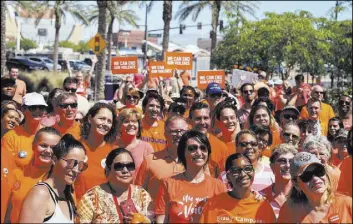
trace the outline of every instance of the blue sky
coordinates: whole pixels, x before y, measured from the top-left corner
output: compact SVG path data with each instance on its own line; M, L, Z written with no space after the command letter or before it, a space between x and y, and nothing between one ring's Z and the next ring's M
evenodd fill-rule
M335 1L262 1L257 4L259 8L256 13L256 17L260 19L264 18L264 12L271 12L281 13L285 12L295 12L299 10L305 10L311 12L316 17L328 17L328 10L335 5ZM184 30L182 35L179 34L179 29L170 30L170 41L183 46L190 44L197 45L197 38L208 38L211 27L207 27L203 26L201 31L195 27ZM151 11L148 15L148 29L158 29L163 28L163 21L162 17L163 7L163 1L156 1ZM211 11L207 9L201 12L198 18L194 23L191 18L189 18L181 24L196 25L198 21L204 24L211 24ZM145 8L140 8L135 4L128 7L130 9L135 10L140 19L137 24L145 24ZM92 25L85 28L83 39L86 40L90 39L97 31L97 25ZM171 22L171 27L179 27L179 20L174 19L174 15L179 8L181 1L175 1L173 4L173 18ZM351 9L344 12L339 15L339 20L352 19L352 11ZM119 30L119 25L115 22L113 31L116 32ZM83 4L92 5L96 5L96 1L88 1ZM135 29L129 26L120 26L121 29ZM224 14L220 18L224 20L224 24L227 24ZM248 19L254 20L255 19L248 15ZM144 30L144 27L139 28ZM161 43L161 38L158 39ZM163 34L163 31L159 32Z

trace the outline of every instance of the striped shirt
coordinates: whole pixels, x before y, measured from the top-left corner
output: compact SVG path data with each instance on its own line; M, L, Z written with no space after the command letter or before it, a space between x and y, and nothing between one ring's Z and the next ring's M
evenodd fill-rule
M276 217L277 220L278 218L281 206L278 203L274 198L274 194L272 190L273 186L273 184L264 189L259 192L262 196L267 197L265 198L269 201L272 208Z

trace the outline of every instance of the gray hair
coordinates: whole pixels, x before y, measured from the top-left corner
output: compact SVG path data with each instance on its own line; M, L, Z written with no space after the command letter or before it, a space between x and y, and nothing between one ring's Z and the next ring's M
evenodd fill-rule
M317 146L320 151L326 150L328 156L330 157L331 155L331 150L332 146L331 144L325 136L320 136L322 135L317 136L313 135L309 135L305 140L303 144L303 149L306 151L308 151L309 147L313 146Z
M273 149L272 152L270 159L270 163L274 163L279 156L285 154L292 153L294 155L298 153L297 149L291 144L285 143L281 143L283 144L280 144Z

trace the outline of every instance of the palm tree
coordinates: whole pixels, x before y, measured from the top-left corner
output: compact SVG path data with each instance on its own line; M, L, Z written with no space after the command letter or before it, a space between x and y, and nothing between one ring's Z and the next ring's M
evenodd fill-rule
M133 26L133 27L137 27L137 23L135 22L140 19L139 18L135 13L134 11L130 10L124 10L121 8L129 2L123 1L118 1L120 2L113 1L108 8L108 20L109 22L107 36L107 48L108 52L107 65L108 70L111 70L111 46L113 30L113 25L115 20L119 22L120 25L125 25L126 23ZM91 22L96 22L98 18L99 14L98 9L94 9L90 14L92 15L88 20Z
M173 2L170 0L164 0L163 7L163 11L164 29L163 33L162 52L162 60L164 60L164 53L168 50L169 38L170 24L172 17L172 8Z
M86 19L84 7L75 3L71 1L59 0L54 1L48 1L34 2L34 6L37 12L36 19L37 17L35 24L38 25L43 17L49 12L49 15L51 19L55 18L55 33L54 48L53 57L54 65L53 70L55 71L57 70L58 54L59 40L60 30L62 22L62 19L66 20L67 13L71 14L73 17L81 22L85 25L88 25L88 20Z
M236 10L253 15L255 14L254 9L256 6L252 3L248 1L190 1L184 1L180 6L178 11L175 17L182 21L183 21L187 18L192 14L192 21L196 21L198 17L200 12L206 8L211 9L212 14L212 18L211 25L212 23L211 38L211 70L214 66L213 59L214 50L216 46L217 40L217 27L218 27L220 12L223 7L225 11L230 12Z
M330 9L328 13L331 17L335 19L335 21L338 21L338 14L345 11L349 9L351 9L352 5L352 1L348 0L346 0L340 1L336 0L335 6Z

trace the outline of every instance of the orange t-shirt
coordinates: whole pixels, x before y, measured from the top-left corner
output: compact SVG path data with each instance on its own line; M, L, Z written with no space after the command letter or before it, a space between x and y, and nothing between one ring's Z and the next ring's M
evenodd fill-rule
M146 123L145 119L142 119L141 126L142 126L141 137L140 139L149 143L150 143L154 150L154 152L157 152L163 150L166 146L166 139L164 135L164 123L166 123L162 120L158 120L157 123L159 124L155 127L150 126Z
M340 167L341 173L339 180L338 185L337 191L352 197L352 156L350 156L343 160L343 161Z
M211 154L210 159L214 161L219 167L221 172L224 171L225 164L227 157L227 145L212 134L209 134L208 132L207 136L210 143L211 149Z
M11 130L5 134L1 140L1 151L7 150L11 152L12 154L12 158L7 158L9 159L13 159L15 162L16 166L21 167L29 164L32 158L33 153L32 148L32 143L35 135L29 134L25 131L22 125L21 125L12 130ZM23 158L22 159L19 155L20 151L23 156Z
M231 155L235 153L236 153L235 139L234 141L227 142L225 141L223 136L221 132L218 136L217 134L218 139L222 141L222 142L226 144L227 148L226 155L226 159Z
M225 192L210 199L206 204L202 213L201 217L199 221L201 223L276 223L276 218L272 209L272 208L267 200L263 200L259 201L255 199L254 193L251 193L249 197L239 200L232 197L226 192Z
M28 164L30 165L25 166L23 170L17 167L12 173L13 177L11 181L12 190L12 194L10 203L12 204L12 208L11 212L10 219L12 223L18 223L19 219L20 212L22 207L22 204L27 194L35 184L42 181L43 177L49 172L50 166L46 169L41 169L35 168L32 164Z
M335 194L335 195L327 213L324 218L320 220L320 223L352 223L352 198L348 196L340 194ZM307 213L308 213L304 208L303 204L294 204L290 201L286 201L284 205L282 206L279 214L278 223L314 223L310 218Z
M80 139L80 123L76 122L74 122L74 123L71 127L67 128L61 126L57 123L52 126L52 127L56 129L63 135L67 134L71 134L75 139Z
M330 119L336 116L332 107L328 104L322 102L321 105L322 109L319 115L319 119L324 122L327 123L328 123L329 119ZM306 106L304 106L301 111L300 116L301 119L307 119L309 118L309 114Z
M113 145L106 143L104 145L97 148L91 148L84 139L81 138L80 142L81 141L84 146L86 150L88 169L78 175L74 186L77 199L79 201L84 194L90 189L95 186L103 183L107 181L105 174L104 175L105 161L106 157L110 152L113 148Z
M179 175L163 180L158 192L155 205L155 215L168 215L169 218L168 223L190 223L197 222L202 212L204 206L208 199L227 191L226 186L221 181L206 175L203 181L199 183L191 183L186 181L183 174L179 174Z

